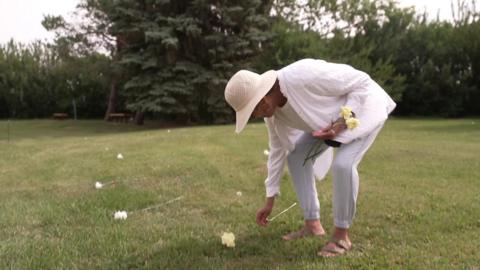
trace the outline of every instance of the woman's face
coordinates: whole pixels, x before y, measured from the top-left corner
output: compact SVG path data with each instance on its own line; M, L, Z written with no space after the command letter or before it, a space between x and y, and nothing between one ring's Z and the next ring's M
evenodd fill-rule
M273 115L275 111L275 107L272 102L268 96L266 96L262 98L262 99L253 110L251 117L256 118L260 118L269 117L273 116Z

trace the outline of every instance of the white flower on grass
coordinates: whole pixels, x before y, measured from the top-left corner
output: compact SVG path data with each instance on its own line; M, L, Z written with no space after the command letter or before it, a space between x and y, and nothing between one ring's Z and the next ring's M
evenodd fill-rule
M109 148L107 147L105 147L105 151L109 151Z
M122 154L120 152L117 156L117 159L122 160L124 158Z
M242 196L242 192L241 191L237 191L236 194L238 196Z
M269 155L269 150L265 149L263 153L266 157L267 156Z
M222 245L224 245L231 248L235 247L235 235L232 233L230 233L224 232L222 236L221 237Z
M172 131L169 129L166 131L169 133Z
M100 189L103 188L104 185L100 182L96 181L98 182L95 182L95 187L96 189Z
M114 214L114 219L119 219L123 220L127 219L127 211L116 211Z

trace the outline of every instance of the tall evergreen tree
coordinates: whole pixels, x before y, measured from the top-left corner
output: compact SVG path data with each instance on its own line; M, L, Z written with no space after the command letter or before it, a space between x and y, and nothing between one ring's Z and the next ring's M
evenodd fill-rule
M231 111L226 105L223 98L223 89L229 76L237 69L248 66L252 56L256 55L270 38L271 34L267 32L269 21L268 12L272 1L247 0L229 1L207 0L178 0L174 1L162 0L117 0L111 17L113 23L112 34L123 37L126 45L121 54L119 62L125 72L126 83L124 88L128 107L131 111L152 112L164 118L180 121L224 122L231 117Z

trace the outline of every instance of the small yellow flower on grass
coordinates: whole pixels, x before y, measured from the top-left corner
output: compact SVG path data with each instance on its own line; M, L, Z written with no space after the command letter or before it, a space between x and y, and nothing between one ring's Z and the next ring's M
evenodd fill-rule
M117 156L117 159L122 160L124 158L122 154L120 152Z
M340 116L344 118L346 120L350 118L351 116L352 118L352 109L350 107L346 106L342 106L341 109Z
M349 129L351 130L359 126L360 122L358 119L354 118L350 118L346 119L346 124L348 128Z
M224 245L231 248L235 247L235 235L232 233L230 233L224 232L222 236L221 237L222 245Z

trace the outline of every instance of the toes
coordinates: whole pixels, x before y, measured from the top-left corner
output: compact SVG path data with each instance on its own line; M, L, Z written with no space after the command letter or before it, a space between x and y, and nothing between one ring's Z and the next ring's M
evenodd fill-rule
M337 255L337 254L332 253L324 251L319 251L317 254L318 256L323 257L333 257Z
M302 230L294 232L291 233L283 236L282 239L286 241L289 241L304 237L305 235L305 233L303 229Z

